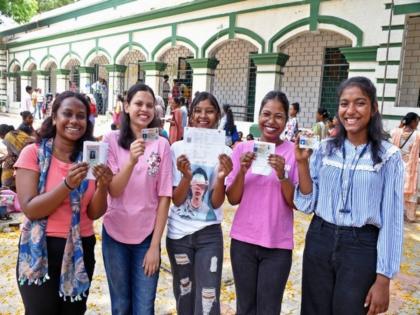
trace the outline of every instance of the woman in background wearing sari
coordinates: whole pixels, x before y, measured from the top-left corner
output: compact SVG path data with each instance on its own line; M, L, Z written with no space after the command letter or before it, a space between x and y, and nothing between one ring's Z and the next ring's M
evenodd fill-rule
M406 221L415 222L416 218L417 195L418 183L418 171L420 144L420 134L417 130L420 118L419 115L413 112L408 112L402 121L402 128L395 129L392 133L392 143L400 148L405 167L404 199L404 212Z
M20 130L15 130L12 125L2 124L0 127L0 138L3 139L3 142L7 149L7 154L1 159L2 163L1 182L1 186L10 188L10 189L15 191L15 181L14 170L13 166L17 159L22 149L28 144L32 142L32 138L25 132Z

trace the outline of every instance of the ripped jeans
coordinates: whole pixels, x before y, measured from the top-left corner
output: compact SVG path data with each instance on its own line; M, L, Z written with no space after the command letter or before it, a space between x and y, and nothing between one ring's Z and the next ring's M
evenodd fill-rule
M206 227L192 234L176 240L167 238L166 243L167 250L171 265L173 277L173 289L176 300L177 313L180 315L195 315L199 314L208 315L220 315L220 292L223 257L223 237L220 223Z

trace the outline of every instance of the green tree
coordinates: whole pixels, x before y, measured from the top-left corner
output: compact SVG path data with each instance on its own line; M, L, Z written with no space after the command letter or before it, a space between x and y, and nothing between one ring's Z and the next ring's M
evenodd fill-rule
M0 10L3 15L13 18L18 23L28 22L32 16L34 16L38 11L38 0L0 0Z
M51 10L65 5L73 3L79 1L77 0L37 0L40 14L42 12L43 12Z
M7 16L13 18L16 22L21 23L28 22L35 14L40 13L54 9L71 3L77 2L79 0L0 0L0 11L2 15Z

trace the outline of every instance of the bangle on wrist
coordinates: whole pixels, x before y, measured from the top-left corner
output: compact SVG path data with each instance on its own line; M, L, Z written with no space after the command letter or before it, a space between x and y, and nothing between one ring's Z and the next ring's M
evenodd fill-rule
M67 182L66 178L64 178L64 182L63 180L65 186L67 186L65 187L71 191L72 191L75 189L71 187Z
M288 179L288 174L285 170L282 177L277 176L277 178L278 178L280 182L284 181Z

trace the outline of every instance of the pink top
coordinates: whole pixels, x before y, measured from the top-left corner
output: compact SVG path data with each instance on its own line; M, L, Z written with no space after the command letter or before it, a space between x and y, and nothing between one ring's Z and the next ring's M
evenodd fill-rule
M245 178L244 189L241 201L235 215L231 231L231 237L237 240L269 248L293 249L293 209L288 206L281 191L281 185L273 170L269 176L257 175L253 174L250 168L247 172ZM286 161L285 167L289 178L294 185L298 182L297 175L297 167L294 152L294 144L288 141L286 141L275 147L275 153L284 157ZM233 169L227 178L227 188L232 184L240 168L240 158L244 152L252 152L254 143L253 141L239 143L235 148L232 155Z
M68 196L59 207L48 217L46 230L47 236L66 238L70 230L71 220L71 212L70 199ZM53 156L51 162L47 177L46 186L46 192L53 190L58 185L62 183L72 165L59 160ZM88 189L84 194L81 203L80 232L82 237L87 237L94 234L93 226L93 222L87 215L87 208L95 192L95 181L89 181ZM38 144L32 144L25 147L20 154L18 159L14 166L16 168L20 168L32 170L39 173L40 172L37 155L39 146Z
M151 142L146 142L146 146L145 151L134 168L132 174L124 191L120 197L116 198L108 197L108 208L105 214L103 222L107 232L112 238L120 242L128 244L138 244L151 234L154 229L159 199L159 197L165 196L172 197L172 167L169 142L164 138L159 136L159 140ZM128 161L130 152L118 145L119 130L105 134L104 141L109 144L108 161L108 165L114 174L118 173Z

